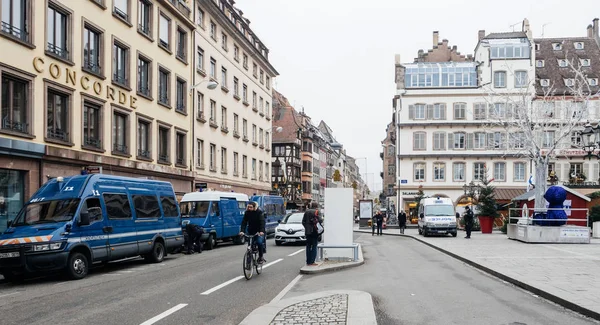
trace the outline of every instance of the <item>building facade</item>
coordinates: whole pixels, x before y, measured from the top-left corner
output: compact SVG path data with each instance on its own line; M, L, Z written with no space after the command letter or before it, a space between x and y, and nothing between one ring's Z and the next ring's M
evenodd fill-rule
M542 154L557 144L556 156L548 168L548 173L554 171L559 183L570 184L586 179L598 180L599 164L583 160L587 154L582 150L580 132L587 120L596 121L600 115L597 95L599 90L597 78L600 74L600 51L598 45L598 20L588 27L586 38L534 39L526 19L520 32L486 34L479 30L479 41L473 56L462 57L438 53L450 49L435 46L437 33L434 33L434 48L411 63L402 64L397 56L396 72L397 150L397 194L400 207L408 211L415 206L414 199L421 185L425 195L451 197L457 206L471 202L465 187L472 181L476 183L485 178L493 180L497 200L510 201L518 191L526 191L534 165L523 153L525 137L522 131L508 134L505 129L490 121L509 121L520 118L513 108L523 102L531 112L547 112L542 121L549 126L541 131L540 145ZM557 121L580 117L581 121L570 136L556 142L553 118ZM578 70L584 83L584 96L592 96L584 100L573 91ZM549 182L547 178L534 182Z
M267 48L250 28L250 22L234 4L232 0L195 0L195 41L194 84L199 86L194 91L195 109L192 121L195 182L197 186L249 194L260 193L268 193L271 189L272 96L272 81L278 74L269 61ZM216 81L220 85L214 90L210 91L200 85L209 81Z
M0 196L4 198L0 214L11 220L24 202L49 178L101 170L111 174L138 177L151 177L172 182L177 194L192 191L194 177L189 153L190 125L188 114L191 106L186 93L193 80L189 66L192 62L191 37L194 27L189 7L185 1L87 0L82 1L38 0L7 0L1 2L0 57L1 100L0 131Z
M396 136L395 115L386 128L386 136L382 141L382 151L380 155L383 165L382 171L380 175L382 179L382 203L390 214L396 214L396 210L395 208L397 204L396 200L397 196L395 186L396 188Z
M485 34L484 30L479 32L479 41L473 58L460 56L458 61L446 61L457 57L452 55L442 55L435 52L454 51L443 44L436 44L428 57L435 59L402 64L398 60L396 77L399 101L397 115L396 146L398 153L397 170L398 210L412 211L416 206L414 202L418 189L422 184L425 195L449 197L457 204L468 203L463 187L467 183L493 178L498 193L504 189L525 188L529 173L529 160L508 151L507 133L500 127L491 127L488 119L491 115L508 114L507 101L521 99L520 95L533 96L533 89L528 80L535 80L534 64L535 60L534 44L528 22L524 20L522 32ZM438 35L434 32L434 44Z

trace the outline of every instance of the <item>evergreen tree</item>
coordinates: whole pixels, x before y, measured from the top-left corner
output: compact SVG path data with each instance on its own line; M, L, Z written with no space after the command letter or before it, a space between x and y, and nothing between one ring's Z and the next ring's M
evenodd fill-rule
M499 216L496 205L495 194L495 187L491 185L492 179L487 179L487 169L486 167L484 173L484 178L480 187L480 192L477 201L478 215L481 216L494 217L494 218Z

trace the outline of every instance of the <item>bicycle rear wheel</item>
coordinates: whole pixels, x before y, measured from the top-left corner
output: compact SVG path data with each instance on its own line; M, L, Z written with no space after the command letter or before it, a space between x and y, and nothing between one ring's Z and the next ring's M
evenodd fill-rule
M258 254L254 254L254 261L255 265L256 273L259 274L262 272L263 263L258 263Z
M249 280L252 278L254 270L252 266L253 262L252 256L251 252L247 251L244 255L243 262L243 269L244 275L247 280Z

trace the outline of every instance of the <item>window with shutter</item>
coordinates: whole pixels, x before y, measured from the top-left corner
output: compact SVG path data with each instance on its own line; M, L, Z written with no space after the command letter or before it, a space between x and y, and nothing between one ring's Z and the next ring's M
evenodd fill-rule
M472 133L468 133L467 136L467 145L466 149L470 150L474 148L474 134Z
M599 182L598 181L600 177L600 166L597 162L596 164L593 164L593 170L592 177L590 181L597 182Z
M427 115L427 119L433 119L434 117L434 105L426 105Z
M414 120L415 118L415 106L413 105L409 105L409 120Z
M448 133L448 150L453 150L454 148L454 134L452 133Z
M583 164L583 168L582 172L586 177L587 179L589 175L590 165L589 163L585 163Z

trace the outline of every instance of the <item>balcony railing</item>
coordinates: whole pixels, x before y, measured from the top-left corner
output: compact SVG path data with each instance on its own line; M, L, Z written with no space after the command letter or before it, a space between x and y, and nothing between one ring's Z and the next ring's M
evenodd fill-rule
M181 165L185 165L185 159L182 157L177 157L176 160L176 164Z
M113 76L114 83L115 82L122 85L127 85L128 80L127 79L124 74L120 73L114 73Z
M116 7L115 6L113 12L118 16L123 19L127 21L129 21L129 19L128 14Z
M6 22L2 21L1 24L1 31L4 33L8 34L28 43L29 41L29 34L28 32Z
M140 85L138 87L138 92L146 96L150 96L150 88L148 86L144 86Z
M49 43L47 45L47 49L48 51L53 53L62 58L67 59L69 54L68 50L57 46L55 44Z
M149 150L138 149L138 156L140 157L147 158L149 159L151 154Z
M138 26L138 30L144 34L147 35L149 35L150 31L149 27L147 23L143 23L145 24L139 24Z
M64 141L68 141L68 132L64 130L60 129L52 128L48 128L47 134L48 138L50 138L59 140Z
M124 154L128 153L128 146L126 145L118 144L114 144L113 147L113 151Z
M169 155L162 154L158 156L158 160L161 162L169 162Z
M177 105L176 106L176 111L185 113L186 109L185 110L185 105L181 102L178 101Z
M87 59L84 59L84 68L91 71L95 73L100 73L101 68L98 62L92 62Z
M159 94L159 98L158 99L159 103L167 105L169 105L169 99L168 95L164 94Z
M102 140L91 137L86 137L88 136L84 137L84 145L89 146L96 148L100 148L101 146L101 141Z
M2 121L2 128L23 133L28 133L28 123L14 121L7 118L9 117L5 117Z
M189 7L187 5L184 0L169 0L174 7L184 15L188 18L190 18L191 11Z

